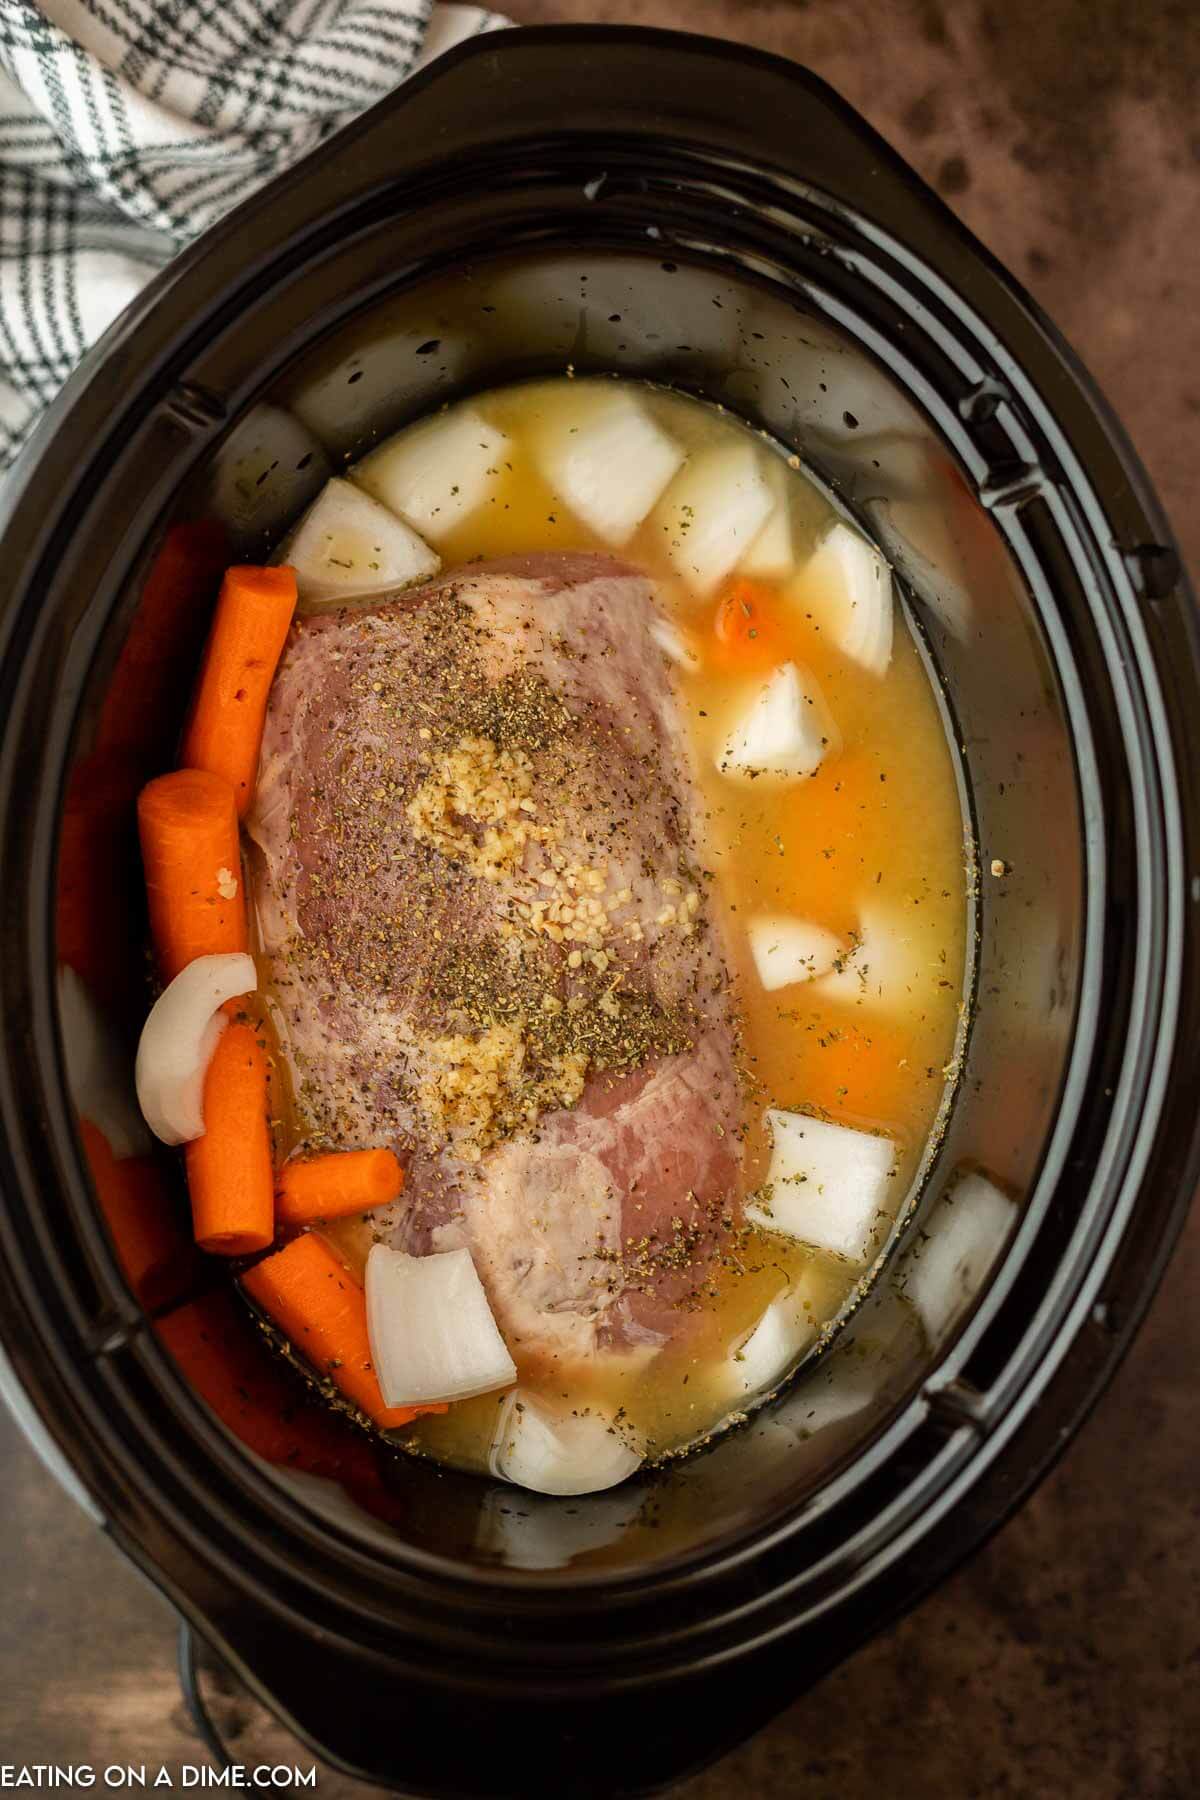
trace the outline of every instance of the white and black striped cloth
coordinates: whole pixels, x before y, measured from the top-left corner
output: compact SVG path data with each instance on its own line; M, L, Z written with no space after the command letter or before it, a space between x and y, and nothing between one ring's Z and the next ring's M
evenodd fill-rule
M7 465L81 354L152 275L188 241L281 168L299 159L432 57L467 36L508 22L475 6L432 4L432 0L40 0L0 0L0 469Z

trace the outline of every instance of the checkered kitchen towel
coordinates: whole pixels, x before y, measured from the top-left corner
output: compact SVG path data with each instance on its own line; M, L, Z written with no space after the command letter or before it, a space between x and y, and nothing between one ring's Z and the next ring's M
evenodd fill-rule
M193 237L276 172L303 156L424 63L458 40L508 22L477 7L412 0L44 0L0 0L0 470L9 462L80 355L151 276Z

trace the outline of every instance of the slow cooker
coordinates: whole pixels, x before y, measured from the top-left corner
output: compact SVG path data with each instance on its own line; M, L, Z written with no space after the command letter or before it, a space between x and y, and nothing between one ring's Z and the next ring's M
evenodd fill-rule
M164 271L93 350L50 410L0 499L5 594L0 618L3 1050L0 1056L0 1328L10 1397L59 1476L221 1656L325 1759L378 1782L431 1796L606 1795L652 1791L741 1739L927 1590L1004 1519L1064 1447L1126 1348L1168 1257L1200 1170L1195 1044L1200 1023L1200 630L1170 531L1125 437L1069 350L1019 288L863 121L806 70L724 43L663 32L584 27L497 33L453 51L234 213ZM962 771L973 937L968 1034L953 1105L874 1294L779 1395L699 1451L601 1496L557 1501L378 1450L308 1401L188 1251L147 1258L138 1230L172 1231L182 1192L170 1160L140 1168L144 1192L86 1157L89 1095L120 1090L146 985L132 803L138 784L168 764L221 563L263 552L345 457L447 398L502 382L563 370L648 376L727 407L797 452L886 551L937 682Z

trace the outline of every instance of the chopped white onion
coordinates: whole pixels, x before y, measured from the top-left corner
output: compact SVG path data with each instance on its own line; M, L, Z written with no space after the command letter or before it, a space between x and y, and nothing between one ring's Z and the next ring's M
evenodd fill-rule
M934 1211L898 1272L898 1285L919 1313L930 1343L936 1343L976 1296L989 1276L1016 1216L1015 1203L982 1174L971 1172L960 1178Z
M940 947L932 941L916 914L909 917L884 904L868 902L861 908L854 944L848 953L841 954L836 967L819 978L819 995L880 1010L905 1010L916 995L928 992L929 984L941 974Z
M655 515L668 556L680 576L699 596L710 594L738 563L753 544L772 510L773 497L763 469L763 458L749 442L710 450L690 458L665 494Z
M700 667L700 656L680 628L675 622L659 616L652 618L648 628L650 637L669 659L681 667L694 671Z
M784 1292L770 1303L757 1323L732 1351L728 1360L728 1387L745 1397L766 1393L778 1385L816 1336L819 1323L802 1286Z
M574 1411L567 1403L554 1407L546 1400L518 1388L504 1400L496 1425L489 1460L493 1473L515 1484L543 1494L574 1495L595 1492L615 1486L635 1472L643 1460L644 1451L632 1441L630 1430L594 1405L582 1402Z
M467 1248L414 1257L376 1243L368 1255L365 1286L369 1343L386 1406L399 1406L459 1400L508 1386L516 1380L517 1370L495 1322L484 1289Z
M795 558L787 478L778 456L768 456L763 465L766 482L773 498L772 509L761 529L742 558L739 566L742 573L758 579L779 580L789 575L794 568Z
M552 419L539 431L536 453L540 473L552 489L591 530L614 547L624 545L646 517L684 461L685 452L651 417L641 400L622 387L599 385L582 395L579 406Z
M764 776L795 781L813 774L825 756L840 748L840 737L815 678L790 661L775 670L736 718L717 755L717 768L732 779L751 780Z
M75 970L63 964L58 971L59 1015L68 1088L78 1115L91 1121L103 1134L114 1157L119 1160L147 1153L151 1147L150 1139L136 1103L133 1076L128 1051L102 1015L85 984Z
M841 652L877 677L886 673L891 659L893 635L893 601L891 572L880 553L867 540L840 520L825 534L804 571L805 591L814 596L818 614L826 616L828 629Z
M295 568L301 602L308 605L341 601L353 596L373 594L410 585L438 573L440 558L411 528L366 493L342 478L332 478L274 558Z
M483 503L499 481L504 461L511 451L511 440L472 408L462 407L424 420L402 431L349 470L350 479L429 540L437 544Z
M751 919L747 926L747 939L761 984L768 991L774 991L793 984L818 978L831 970L844 952L844 946L833 933L808 921L783 915L761 915Z
M746 1219L764 1228L855 1262L866 1261L878 1215L884 1212L895 1158L892 1140L793 1112L770 1110L765 1115L774 1142L767 1178L769 1196L746 1207Z
M149 1128L166 1144L182 1144L204 1135L203 1086L209 1062L228 1020L220 1010L227 1001L257 989L257 973L253 957L242 952L200 956L185 966L157 999L143 1028L137 1051L135 1074L138 1101Z

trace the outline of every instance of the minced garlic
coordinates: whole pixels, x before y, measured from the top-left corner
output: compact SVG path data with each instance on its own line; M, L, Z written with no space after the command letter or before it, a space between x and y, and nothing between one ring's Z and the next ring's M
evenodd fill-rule
M463 863L477 875L493 884L518 867L530 842L547 842L551 834L533 821L533 767L525 751L500 749L486 737L463 737L454 750L441 754L405 810L416 839Z
M610 870L606 858L594 863L569 860L559 847L563 834L559 823L539 821L532 762L525 750L503 748L486 736L463 736L454 749L439 755L405 811L415 836L493 885L507 881L512 891L512 907L517 927L555 942L599 952L614 927L612 913L633 902L633 888L625 886L606 898ZM658 927L675 927L683 937L692 934L701 902L698 892L671 875L660 881L659 892L668 899L654 918ZM546 858L544 867L525 870L526 849L531 845L541 846ZM627 942L642 942L641 924L635 919L623 927Z
M420 1106L435 1137L448 1141L464 1160L477 1162L488 1148L529 1125L546 1109L573 1106L582 1094L589 1062L586 1053L566 1053L548 1058L536 1071L530 1068L524 1021L493 1024L474 1037L462 1033L424 1041L432 1072L419 1088Z

